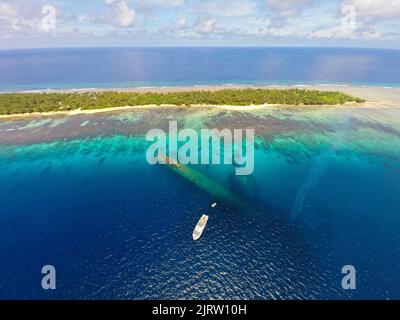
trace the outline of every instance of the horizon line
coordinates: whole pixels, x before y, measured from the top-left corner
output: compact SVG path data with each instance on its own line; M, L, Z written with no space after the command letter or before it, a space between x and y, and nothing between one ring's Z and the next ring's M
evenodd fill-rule
M26 47L4 48L0 48L0 51L37 50L44 50L67 49L127 49L144 48L142 49L150 48L160 48L158 49L167 48L175 49L182 48L229 48L236 49L245 48L266 49L270 48L293 49L358 49L381 50L400 50L400 47L381 47L359 46L313 46L301 45L297 46L293 45L291 46L269 45L268 46L264 45L135 45L129 46L121 45L116 45L114 46L52 46Z

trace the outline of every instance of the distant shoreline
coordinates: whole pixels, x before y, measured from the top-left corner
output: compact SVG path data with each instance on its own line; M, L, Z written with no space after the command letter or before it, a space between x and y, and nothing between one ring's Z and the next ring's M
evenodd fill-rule
M193 91L215 91L225 89L296 89L330 91L340 91L348 89L356 89L391 90L400 91L400 87L390 86L366 85L331 84L303 84L285 85L273 84L269 85L229 84L219 84L215 85L212 84L208 85L202 85L162 86L151 86L129 87L107 87L103 88L99 87L75 88L45 89L18 90L14 91L0 91L0 94L9 94L18 93L22 94L41 93L80 93L103 92L123 92L144 93L148 92L161 93L184 92Z

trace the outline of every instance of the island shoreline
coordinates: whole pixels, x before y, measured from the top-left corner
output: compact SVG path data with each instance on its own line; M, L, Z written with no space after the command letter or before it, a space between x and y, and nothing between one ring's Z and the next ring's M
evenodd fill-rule
M158 105L154 104L144 105L129 105L109 108L87 109L77 109L62 111L50 111L44 112L22 113L0 115L0 120L26 119L46 117L59 117L117 112L132 111L140 109L173 108L213 108L224 109L234 111L249 111L260 110L264 108L281 107L359 107L375 107L381 102L387 102L382 100L371 99L368 95L375 93L379 93L384 97L386 92L400 96L400 88L373 87L357 86L328 86L323 85L307 86L280 86L276 85L260 86L238 86L224 85L218 86L210 85L204 86L161 87L135 88L113 88L99 89L95 88L81 89L51 90L40 90L17 92L22 94L41 93L99 93L103 92L142 93L171 93L182 92L205 91L215 91L227 89L275 89L279 90L292 89L328 91L332 91L359 96L367 101L363 102L347 102L343 104L331 105L277 104L245 105L241 106L235 105L222 105L202 104L180 105L164 104Z
M198 108L221 109L242 112L247 112L265 109L266 108L274 108L278 107L282 108L289 107L297 107L299 108L304 107L311 108L319 107L324 108L353 107L355 106L360 107L367 106L367 103L361 103L354 102L335 105L306 105L302 104L296 105L272 104L254 105L245 105L241 106L235 105L192 105L188 106L184 105L169 105L171 104L153 105L125 106L108 108L94 109L90 109L86 110L82 109L77 109L66 111L54 111L44 112L24 113L5 115L0 115L0 120L27 119L46 117L52 117L86 115L93 115L106 113L130 111L138 110L151 109L176 108Z

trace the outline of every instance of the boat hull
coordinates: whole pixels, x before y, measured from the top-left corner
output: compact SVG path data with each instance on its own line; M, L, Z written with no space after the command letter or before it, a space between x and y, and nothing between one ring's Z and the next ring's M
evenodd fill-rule
M209 218L207 215L203 215L199 220L193 232L193 240L199 240L202 235L207 223Z

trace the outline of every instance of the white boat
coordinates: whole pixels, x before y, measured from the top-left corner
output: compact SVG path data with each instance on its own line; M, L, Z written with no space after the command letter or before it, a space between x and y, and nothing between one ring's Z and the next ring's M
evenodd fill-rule
M202 215L202 216L199 220L193 232L193 240L198 240L201 236L206 226L209 216L207 215Z

